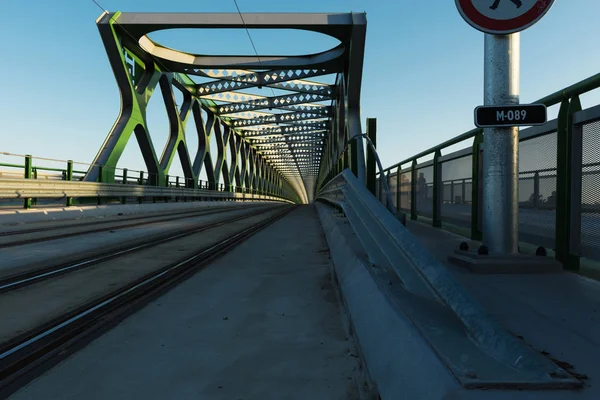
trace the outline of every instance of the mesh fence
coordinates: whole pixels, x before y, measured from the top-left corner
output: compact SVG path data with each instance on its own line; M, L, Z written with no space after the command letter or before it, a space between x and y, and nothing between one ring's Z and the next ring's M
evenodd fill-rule
M525 242L552 248L555 247L556 198L557 150L557 135L555 131L538 137L521 141L519 147L519 240Z
M401 173L400 178L400 206L401 210L409 212L411 208L411 172L410 171Z
M397 199L398 198L397 194L398 190L397 185L397 173L389 176L388 182L393 202L394 207L397 211L398 208Z
M385 186L383 179L387 179L385 178L381 178L381 177L376 180L376 192L378 200L385 206L387 207L387 197L386 193ZM389 178L388 180L388 185L389 183Z
M556 249L557 167L557 132L553 131L542 135L520 141L518 167L519 171L518 192L519 216L519 241ZM580 253L582 257L600 260L600 120L591 120L582 124L581 206L581 232ZM473 184L472 177L472 154L464 156L441 163L441 187L439 191L441 198L441 221L470 229ZM433 166L417 167L415 172L416 206L417 215L431 218L433 214ZM409 213L411 209L411 170L407 169L389 176L388 181L394 205L403 211ZM377 196L385 203L385 199L380 187ZM480 203L480 226L482 218L481 211L484 206Z
M600 120L583 125L582 167L581 220L581 256L600 260Z
M429 166L427 167L419 168L416 172L417 179L416 188L416 210L418 215L425 216L431 218L433 217L433 166Z
M442 191L441 218L442 222L446 222L464 227L470 227L471 222L472 180L472 155L462 157L441 163L442 179Z

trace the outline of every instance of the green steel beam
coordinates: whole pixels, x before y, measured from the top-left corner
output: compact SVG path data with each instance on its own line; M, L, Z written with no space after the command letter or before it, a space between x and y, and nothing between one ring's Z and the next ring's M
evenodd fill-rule
M239 170L240 158L247 163L246 150L240 150L240 144L245 141L241 134L228 127L232 120L214 115L219 107L213 100L198 97L198 85L186 74L165 67L165 61L159 61L133 41L125 26L136 23L132 13L104 13L98 20L97 24L112 68L121 93L121 112L86 176L85 180L113 183L118 161L132 136L136 138L148 172L148 184L162 186L167 184L168 174L175 157L179 157L183 169L185 186L191 188L198 187L199 177L202 167L206 168L211 188L217 188L217 183L222 180L229 191L246 179L247 174L261 173L259 177L250 177L249 181L263 188L272 184L272 174L281 174L277 171L262 171L258 168ZM170 128L168 141L159 158L149 134L146 112L149 100L153 95L163 97ZM189 151L185 135L187 123L193 117L196 125L199 145L195 155ZM209 143L212 135L216 136L218 153L211 156ZM174 89L183 93L183 104L179 106L175 101ZM258 154L251 162L264 162ZM292 196L289 186L285 191L286 196ZM228 162L225 155L229 150L231 154ZM205 111L208 118L203 118L201 110ZM302 112L302 105L297 105L298 112Z

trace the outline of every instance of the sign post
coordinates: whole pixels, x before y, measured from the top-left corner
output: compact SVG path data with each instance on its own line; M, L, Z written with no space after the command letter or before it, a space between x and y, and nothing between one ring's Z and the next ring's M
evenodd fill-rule
M518 125L524 125L517 120L507 126L501 118L503 110L508 119L508 111L512 111L513 120L517 111L527 119L528 111L514 107L519 105L520 61L520 31L529 27L541 19L550 8L554 0L455 0L459 13L473 27L485 33L484 68L484 107L476 108L476 124L484 121L478 121L478 116L487 110L498 111L495 120L479 126L491 126L484 129L483 186L483 241L490 254L506 255L518 253ZM540 122L539 118L533 121L532 125Z
M490 253L510 254L518 251L518 126L484 129L483 186L483 240ZM520 33L514 33L509 35L485 35L484 66L484 104L488 106L495 105L519 105L520 63Z

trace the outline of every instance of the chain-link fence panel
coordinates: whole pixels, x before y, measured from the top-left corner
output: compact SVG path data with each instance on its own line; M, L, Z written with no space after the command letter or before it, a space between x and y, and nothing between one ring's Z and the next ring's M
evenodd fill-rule
M471 192L472 184L472 155L462 157L447 161L441 163L442 187L441 193L442 197L441 212L441 221L468 228L471 226L471 206L472 196Z
M400 178L400 209L406 212L410 212L411 208L411 172L409 171L407 172L401 173Z
M581 220L581 255L590 259L600 260L600 120L583 125L582 167Z
M555 131L547 134L524 140L519 143L519 235L519 240L536 245L554 248L555 242L556 207L557 144L557 135Z
M433 218L433 166L416 169L416 175L417 179L416 186L416 209L417 215L426 216L424 217Z

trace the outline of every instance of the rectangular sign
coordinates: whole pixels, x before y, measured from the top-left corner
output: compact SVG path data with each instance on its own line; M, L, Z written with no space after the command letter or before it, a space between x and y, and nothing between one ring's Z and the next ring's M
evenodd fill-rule
M475 126L484 128L489 127L526 126L542 125L547 122L547 109L545 105L541 104L520 104L522 105L498 106L480 106L475 109Z

